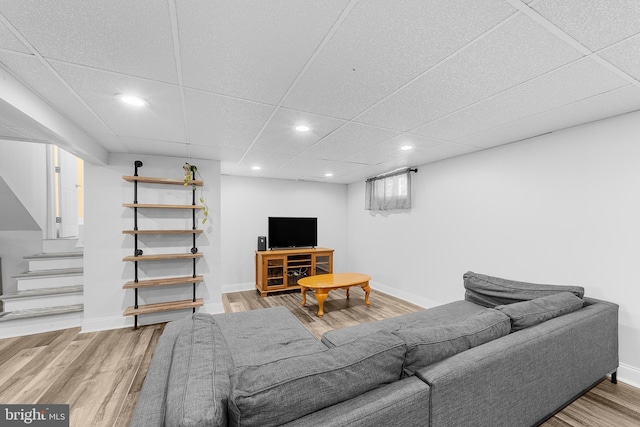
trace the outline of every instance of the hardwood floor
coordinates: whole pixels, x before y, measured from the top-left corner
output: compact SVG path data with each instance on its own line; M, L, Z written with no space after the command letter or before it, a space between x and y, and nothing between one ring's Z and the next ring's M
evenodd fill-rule
M70 404L70 426L128 426L152 356L165 325L143 326L137 330L126 329L80 334L77 328L22 337L0 340L0 403L45 404ZM282 305L287 306L317 338L329 330L400 315L420 310L417 306L374 290L370 294L371 308L364 306L364 293L353 287L349 301L344 298L344 291L332 291L324 304L325 314L323 318L316 317L317 304L312 294L308 295L306 307L301 307L299 292L274 294L262 299L254 290L223 295L223 306L228 313ZM640 425L640 390L620 382L616 386L605 380L546 422L544 427L593 426L636 427Z

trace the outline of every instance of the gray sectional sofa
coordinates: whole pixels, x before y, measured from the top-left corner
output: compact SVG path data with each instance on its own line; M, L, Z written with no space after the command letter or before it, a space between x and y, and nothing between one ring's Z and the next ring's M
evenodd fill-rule
M611 373L613 382L618 364L618 305L585 297L581 287L531 284L467 272L464 276L465 299L411 314L327 332L319 342L285 307L216 315L198 314L167 324L154 355L130 425L134 426L420 426L532 426L540 423Z

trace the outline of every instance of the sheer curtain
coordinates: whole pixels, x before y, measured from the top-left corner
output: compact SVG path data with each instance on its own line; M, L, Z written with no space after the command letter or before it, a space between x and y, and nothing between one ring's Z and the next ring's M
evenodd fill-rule
M374 215L376 212L385 213L398 210L410 210L411 206L411 179L410 172L418 170L408 168L371 178L366 181L365 198L365 209L371 211Z

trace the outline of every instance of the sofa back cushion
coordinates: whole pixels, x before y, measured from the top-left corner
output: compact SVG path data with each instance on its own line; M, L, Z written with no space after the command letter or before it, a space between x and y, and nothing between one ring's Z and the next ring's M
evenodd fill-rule
M496 310L488 309L455 324L445 324L416 328L400 329L392 333L403 340L407 346L407 352L404 369L404 376L413 375L416 371L438 361L449 357L461 352L506 335L510 332L510 320L508 316Z
M256 366L243 366L236 369L231 376L232 389L229 401L229 426L275 426L280 425L400 379L405 353L405 346L403 341L386 331L381 331L338 347L330 348L314 354L296 356Z
M537 298L562 292L570 292L581 299L584 295L584 288L577 286L537 284L517 281L479 274L470 271L464 274L465 299L480 305L492 308L498 306L531 300Z
M165 427L227 426L227 408L230 391L229 369L233 365L222 334L213 318L206 314L194 314L185 325L175 341L170 369L166 399ZM156 398L162 399L163 395Z
M511 328L512 332L527 328L551 319L577 310L583 307L584 301L580 298L569 292L564 292L546 296L530 300L496 307L496 309L506 314L511 320Z

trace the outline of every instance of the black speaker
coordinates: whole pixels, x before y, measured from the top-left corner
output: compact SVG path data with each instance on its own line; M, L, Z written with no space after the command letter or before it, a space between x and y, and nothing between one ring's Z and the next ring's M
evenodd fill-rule
M258 251L267 251L266 236L258 236L257 242L257 247Z

